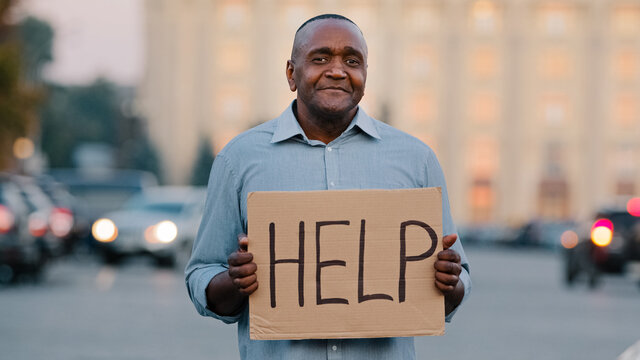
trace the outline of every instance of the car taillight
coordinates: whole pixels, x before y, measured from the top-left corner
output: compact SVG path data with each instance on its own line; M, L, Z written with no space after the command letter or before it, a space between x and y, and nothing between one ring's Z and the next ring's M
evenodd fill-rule
M48 229L48 225L45 217L41 213L35 212L37 213L32 213L29 217L28 225L30 234L35 237L41 237L45 235Z
M49 217L49 226L53 234L57 237L61 238L66 237L70 233L73 226L74 219L72 213L69 209L65 208L54 208Z
M596 220L592 226L591 231L591 239L594 244L601 247L605 247L609 245L613 237L613 233L614 229L613 224L609 219L603 219L605 218Z
M627 204L627 211L633 216L640 217L640 197L636 197L629 200Z
M15 222L15 218L13 214L6 206L2 205L0 205L0 233L3 234L9 232L13 227Z

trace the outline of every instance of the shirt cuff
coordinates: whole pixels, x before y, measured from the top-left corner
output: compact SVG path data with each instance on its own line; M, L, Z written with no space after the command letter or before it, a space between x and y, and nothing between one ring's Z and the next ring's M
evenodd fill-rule
M464 288L464 295L462 300L460 304L449 314L445 316L445 321L449 323L462 304L465 302L471 292L472 284L469 273L463 264L462 270L459 276L460 281L462 281Z
M189 286L191 298L199 314L203 316L213 317L222 321L225 323L229 324L238 322L242 314L242 311L235 315L231 316L225 316L219 315L209 309L207 305L206 289L211 280L218 274L227 270L227 268L221 265L215 265L204 269L196 270L197 274L195 273L189 278L187 286Z

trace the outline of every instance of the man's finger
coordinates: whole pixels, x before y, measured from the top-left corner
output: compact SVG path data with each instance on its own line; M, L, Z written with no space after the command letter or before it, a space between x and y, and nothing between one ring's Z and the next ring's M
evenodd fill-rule
M239 249L244 252L246 252L248 249L248 238L246 234L243 233L238 235L238 239Z
M440 282L436 281L435 283L437 288L442 292L445 293L451 292L455 290L455 286L451 285L446 285Z
M248 263L252 261L253 257L252 253L236 251L237 252L232 253L228 258L228 264L232 266L240 266Z
M457 239L457 234L452 234L444 236L443 241L443 249L445 250L449 248L454 244Z
M245 295L251 295L258 287L258 283L257 281L253 283L253 284L246 288L238 289L239 292Z
M449 261L437 261L434 263L434 267L437 271L441 272L455 275L459 275L461 272L462 266L458 263L457 263Z
M461 263L461 259L459 255L456 251L452 250L444 250L440 252L437 255L438 260L449 261L457 263Z
M455 286L460 278L458 276L441 272L436 272L435 275L436 283L441 283L442 285L449 286Z
M229 275L232 279L237 278L241 278L249 276L255 273L257 269L257 265L254 263L250 263L240 266L230 266L229 270Z
M255 273L248 276L244 277L235 278L232 280L234 285L238 288L241 289L247 288L257 281L257 276Z

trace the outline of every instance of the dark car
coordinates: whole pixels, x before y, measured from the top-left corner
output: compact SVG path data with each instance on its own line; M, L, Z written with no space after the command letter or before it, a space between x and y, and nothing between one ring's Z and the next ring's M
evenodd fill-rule
M47 261L42 245L33 233L37 230L34 226L30 204L27 203L19 186L10 176L0 174L0 282L6 282L24 274L30 275L38 279Z
M626 274L640 278L640 217L634 215L626 209L607 209L599 212L588 230L586 229L577 240L577 243L566 246L565 261L565 280L570 286L582 275L586 275L589 286L593 288L599 283L602 273L622 275Z

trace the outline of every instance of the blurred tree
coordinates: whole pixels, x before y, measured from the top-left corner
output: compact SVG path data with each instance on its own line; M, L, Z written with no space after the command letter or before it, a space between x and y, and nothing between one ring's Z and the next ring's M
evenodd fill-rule
M42 97L38 88L26 82L23 76L25 60L24 52L25 46L18 27L9 23L9 15L11 8L16 2L12 0L0 0L0 169L6 169L11 165L13 158L12 146L16 138L30 134L35 126L36 120L35 111ZM39 66L44 65L46 59L42 59ZM52 37L52 30L50 36Z
M73 167L72 157L74 149L81 143L104 143L115 148L119 145L118 125L123 122L124 116L120 110L121 99L119 98L118 89L115 85L103 79L98 79L94 83L84 86L63 86L52 84L48 87L48 98L41 110L41 138L42 150L47 156L51 167Z
M141 119L131 114L126 105L130 103L135 95L133 89L116 85L104 79L99 79L87 86L71 86L49 85L49 96L41 111L42 131L42 149L48 158L50 167L74 167L73 152L82 143L102 143L108 145L116 150L116 167L138 169L153 172L156 176L160 175L160 163L157 153L148 138Z
M215 157L212 150L213 148L209 140L205 138L200 140L197 157L195 161L191 178L191 184L198 186L206 186L208 183L210 173L213 161L214 161Z
M42 70L45 65L53 60L52 53L54 31L48 23L33 17L27 17L20 23L19 28L20 36L22 43L22 56L24 67L23 71L26 79L29 83L38 84L42 82Z
M127 168L143 170L151 172L157 176L159 183L162 183L160 163L157 151L149 139L144 129L142 119L136 116L126 116L124 122L120 127L121 136L123 140L118 149L118 165L123 168Z

